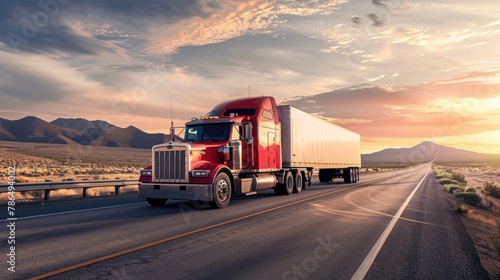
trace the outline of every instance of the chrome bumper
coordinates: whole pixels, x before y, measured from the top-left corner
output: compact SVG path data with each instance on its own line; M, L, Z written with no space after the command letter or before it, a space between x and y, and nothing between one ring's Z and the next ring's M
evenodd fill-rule
M212 184L176 184L154 183L141 183L139 191L139 197L142 198L174 199L183 200L209 201L213 201Z

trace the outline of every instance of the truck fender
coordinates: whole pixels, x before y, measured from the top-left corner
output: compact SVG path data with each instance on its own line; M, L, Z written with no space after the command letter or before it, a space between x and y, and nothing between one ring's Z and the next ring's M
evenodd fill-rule
M231 181L232 190L234 191L235 181L234 183L234 178L229 168L226 166L222 164L214 164L207 161L202 161L204 162L198 162L192 169L206 170L209 171L209 176L207 181L213 183L214 183L216 177L220 172L224 172L227 174Z

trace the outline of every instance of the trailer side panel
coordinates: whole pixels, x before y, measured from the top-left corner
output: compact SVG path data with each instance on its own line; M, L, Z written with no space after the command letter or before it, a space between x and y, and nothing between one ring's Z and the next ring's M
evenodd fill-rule
M336 125L332 123L302 111L288 105L278 106L278 112L281 123L282 131L281 135L282 145L282 154L283 166L293 167L308 166L318 169L327 168L336 168L361 167L360 144L360 135L356 133Z

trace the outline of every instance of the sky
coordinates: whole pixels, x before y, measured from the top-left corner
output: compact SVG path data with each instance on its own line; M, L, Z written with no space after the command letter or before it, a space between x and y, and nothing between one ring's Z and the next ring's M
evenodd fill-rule
M220 101L250 96L272 95L281 104L289 104L359 133L362 141L361 148L364 154L388 148L410 147L427 140L444 145L484 153L500 154L500 12L499 0L464 1L355 0L254 0L250 1L224 0L119 0L97 1L65 0L15 1L0 0L0 117L13 120L30 115L50 121L60 117L103 120L121 127L135 126L147 132L168 132L171 120L179 127L192 118L202 116Z

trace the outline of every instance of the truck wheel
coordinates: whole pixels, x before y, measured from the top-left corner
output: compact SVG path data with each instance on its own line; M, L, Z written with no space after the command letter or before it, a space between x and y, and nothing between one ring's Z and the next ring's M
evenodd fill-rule
M293 193L294 187L294 180L293 176L291 172L287 172L285 176L284 183L284 193L285 195L289 195Z
M213 201L209 201L212 208L222 208L226 207L229 203L231 196L231 182L227 174L221 171L217 176L213 185Z
M295 173L294 184L293 193L300 193L304 185L303 176L302 177L302 172L298 171L297 171L296 175Z
M150 198L146 198L146 201L151 205L156 207L163 206L167 201L167 199L162 199Z

